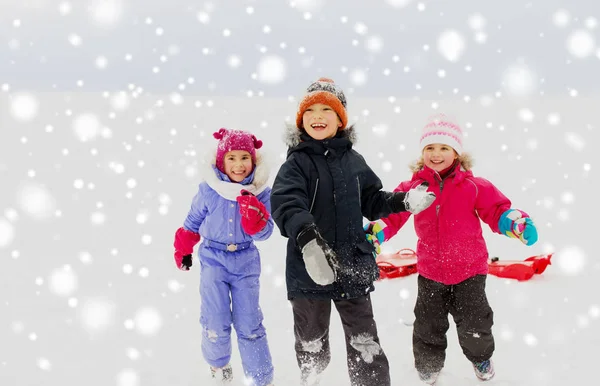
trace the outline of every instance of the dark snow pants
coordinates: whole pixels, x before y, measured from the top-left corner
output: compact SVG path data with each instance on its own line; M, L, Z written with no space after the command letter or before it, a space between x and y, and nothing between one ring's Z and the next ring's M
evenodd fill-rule
M418 276L418 293L414 312L416 317L413 332L413 350L416 370L420 372L433 372L441 370L444 365L447 342L446 333L449 327L448 313L453 316L457 330L459 343L467 359L472 362L480 362L488 359L492 356L494 349L494 339L492 334L493 312L488 303L485 291L486 275L477 275L458 284L452 285L446 285L428 279L422 276Z
M332 300L340 316L345 334L348 370L352 386L390 386L389 364L385 354L380 346L376 325L374 320L370 295L366 295L358 298L345 300ZM329 332L331 308L331 300L296 298L291 300L294 318L295 348L298 364L301 370L302 384L310 384L310 378L322 372L328 365L331 357L329 341Z

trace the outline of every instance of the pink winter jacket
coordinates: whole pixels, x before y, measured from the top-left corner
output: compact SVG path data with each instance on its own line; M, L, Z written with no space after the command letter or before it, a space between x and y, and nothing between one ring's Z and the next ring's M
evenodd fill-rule
M419 274L429 279L448 285L459 283L478 274L488 274L488 252L482 233L480 219L491 227L492 232L499 233L498 227L499 217L512 206L510 200L505 196L490 182L483 178L473 176L472 171L466 171L458 164L452 173L442 181L438 173L427 167L414 174L411 180L402 182L394 191L407 191L425 181L429 182L428 190L436 193L436 199L430 207L416 215L414 219L415 230L418 237L417 249ZM380 220L385 223L384 234L386 241L393 237L406 222L411 212L401 212Z

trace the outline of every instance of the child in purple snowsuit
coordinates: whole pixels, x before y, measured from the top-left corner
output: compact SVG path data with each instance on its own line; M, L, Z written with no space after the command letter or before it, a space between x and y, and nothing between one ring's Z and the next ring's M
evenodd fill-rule
M178 268L188 271L192 264L192 254L194 245L202 240L198 251L201 269L200 292L201 300L202 350L204 358L210 364L212 376L218 381L230 382L233 377L230 363L231 353L231 324L235 328L244 371L250 385L263 386L273 384L273 367L259 302L259 277L261 269L260 254L253 241L266 240L272 233L274 224L270 214L270 189L267 185L268 169L257 151L263 144L253 135L245 131L221 129L213 136L219 140L212 170L208 170L204 181L200 185L183 226L177 230L175 237L175 260Z

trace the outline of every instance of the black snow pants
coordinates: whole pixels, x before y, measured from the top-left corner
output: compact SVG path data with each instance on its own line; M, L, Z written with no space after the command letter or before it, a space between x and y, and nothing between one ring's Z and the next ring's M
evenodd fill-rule
M345 300L333 300L341 319L345 336L348 370L352 386L390 386L389 364L387 358L380 345L375 321L374 320L370 295L357 298ZM310 384L310 378L322 372L328 365L331 357L329 341L329 331L332 300L295 298L291 300L294 320L295 346L297 361L301 371L302 384Z
M446 334L449 327L448 313L452 315L456 325L459 343L465 356L470 361L474 363L489 359L492 355L494 350L494 339L492 334L493 312L488 302L485 291L486 275L478 275L454 285L446 285L426 278L422 276L418 276L418 293L414 312L416 317L413 332L413 352L417 371L424 373L440 371L444 365L447 342Z

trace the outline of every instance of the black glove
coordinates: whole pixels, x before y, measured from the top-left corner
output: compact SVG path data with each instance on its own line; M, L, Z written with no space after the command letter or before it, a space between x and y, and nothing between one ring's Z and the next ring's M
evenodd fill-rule
M181 269L184 270L189 270L192 265L192 260L193 262L192 255L193 254L187 254L189 255L184 255L182 258Z

